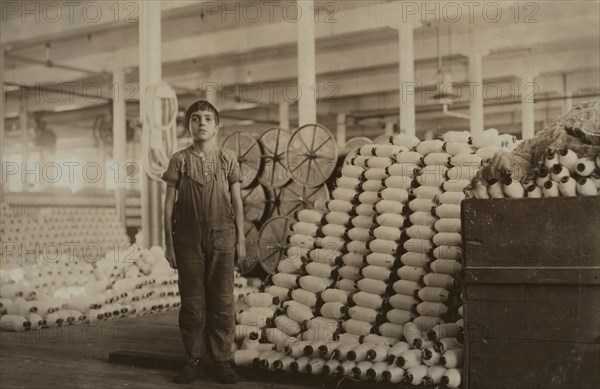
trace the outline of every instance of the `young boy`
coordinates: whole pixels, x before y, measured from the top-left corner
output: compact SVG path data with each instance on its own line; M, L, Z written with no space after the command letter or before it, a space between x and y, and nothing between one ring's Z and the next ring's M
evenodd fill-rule
M179 383L189 383L199 376L201 360L208 354L215 363L214 370L219 382L231 384L237 382L238 378L230 363L235 328L234 315L234 266L235 254L240 259L245 258L245 244L243 210L240 188L241 173L235 152L218 147L216 138L219 127L219 113L212 104L201 100L191 105L185 114L185 124L193 137L193 144L189 147L174 153L162 178L167 184L164 213L166 257L171 267L178 270L181 305L179 316L179 326L188 360L184 369L174 380Z

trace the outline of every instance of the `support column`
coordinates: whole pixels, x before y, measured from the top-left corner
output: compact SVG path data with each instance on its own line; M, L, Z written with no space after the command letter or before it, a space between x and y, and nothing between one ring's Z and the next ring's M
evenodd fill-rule
M474 88L470 89L474 92L470 99L470 130L472 134L478 134L483 132L484 128L484 115L483 92L482 65L482 54L477 53L469 55L468 74L469 72L469 81Z
M316 102L318 95L318 89L316 85L316 64L315 41L314 0L297 0L298 8L302 10L297 25L298 88L300 96L298 103L298 114L299 126L317 122L316 106Z
M338 146L342 149L344 148L347 140L346 137L346 132L347 128L346 123L347 116L346 113L338 113L336 119L336 141Z
M289 103L285 101L279 103L279 126L281 129L288 130L290 129L289 112Z
M140 113L143 123L143 136L151 130L147 120L145 110L148 106L146 101L146 91L150 85L161 80L161 4L157 1L140 1L139 31L140 37ZM162 218L163 216L162 183L150 179L146 173L142 172L141 177L142 227L144 244L149 247L156 245L163 246L164 239Z
M29 165L29 128L28 107L27 97L23 96L20 101L19 114L20 144L21 148L22 163L23 163L21 168L26 167L23 169L30 170L36 168ZM30 185L29 180L29 175L25 175L26 179L22 183L22 191L29 191L32 185Z
M393 135L394 133L394 123L392 122L386 122L385 125L384 130L384 134L387 135Z
M0 48L0 111L0 166L2 166L2 171L4 171L3 163L4 161L4 151L5 143L4 139L5 129L4 107L6 99L4 91L4 60L5 56L4 49L1 45ZM3 184L0 189L0 203L2 203L4 198L4 192L7 185Z
M101 139L98 140L97 156L96 161L103 171L105 172L107 159L106 160L107 148L107 144ZM103 189L106 189L106 177L104 176L101 180L93 184L99 186Z
M565 99L564 110L563 114L565 114L573 108L573 104L572 93L571 91L566 91L565 94L566 98Z
M399 14L398 30L399 42L399 95L400 109L399 113L400 121L400 132L409 135L416 135L415 95L414 59L413 36L413 30L416 26L414 22L404 22Z
M127 143L126 136L126 106L124 84L125 86L125 74L122 68L113 69L113 85L114 89L113 108L113 160L116 165L116 172L115 177L117 181L115 191L116 209L118 217L122 224L125 225L125 200L126 194L123 181L123 175L126 174L126 147Z
M206 87L206 101L207 101L211 104L218 110L219 110L219 92L211 85L210 87ZM224 104L227 101L223 101Z
M563 109L563 114L565 114L572 109L573 105L572 94L572 92L569 87L568 80L568 76L565 72L563 75L563 92L565 96L565 99Z
M533 73L527 72L522 77L522 84L520 90L521 95L522 117L522 140L533 138L535 130L534 107L534 99L533 88L529 85L532 85L534 77Z

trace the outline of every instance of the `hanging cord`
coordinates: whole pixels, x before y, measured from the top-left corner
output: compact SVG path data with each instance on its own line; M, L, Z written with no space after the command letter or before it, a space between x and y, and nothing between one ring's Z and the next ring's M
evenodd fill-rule
M176 121L178 109L177 97L175 92L171 86L164 82L158 82L150 86L146 93L146 101L144 109L144 118L147 124L147 128L142 134L142 160L143 168L150 178L157 181L161 181L161 176L168 166L170 157L174 152L177 145L177 134Z

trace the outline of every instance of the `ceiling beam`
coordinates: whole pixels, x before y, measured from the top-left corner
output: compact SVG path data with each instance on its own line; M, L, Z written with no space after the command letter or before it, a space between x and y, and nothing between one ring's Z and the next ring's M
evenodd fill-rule
M549 53L513 58L489 57L485 59L483 68L486 85L485 96L487 100L510 96L518 98L521 86L516 78L511 78L511 69L516 62L525 61L539 62L542 72L535 80L538 94L551 93L564 93L563 77L567 75L569 91L574 92L585 90L600 90L600 66L593 50L573 50L559 53ZM397 98L390 100L389 95L397 92L397 85L393 80L397 79L396 64L378 68L364 68L362 73L358 72L340 71L318 75L320 101L318 109L321 114L328 113L349 112L366 107L377 107L384 100L397 107ZM20 101L24 98L28 98L30 111L56 111L82 108L106 104L113 95L110 81L97 79L75 81L71 83L50 85L46 89L40 88L21 89L8 95L6 113L8 118L18 116ZM286 87L288 101L294 103L292 94L296 89L287 86L295 85L295 80L291 78L286 80L277 80L277 84L239 84L242 98L247 102L255 102L260 107L272 107L276 119L276 104L284 99ZM416 80L418 92L417 101L418 105L430 103L437 70L435 64L423 63L417 70ZM466 65L453 63L452 82L456 83L462 94L461 100L467 101L469 92ZM235 88L230 86L227 92L220 96L220 109L227 111L240 108L235 99ZM123 97L132 102L139 98L139 88L136 82L128 82L126 89L127 95ZM184 106L201 97L201 92L179 94L180 105ZM164 79L173 86L186 85L187 76L177 77L171 76ZM587 59L592 62L581 61L573 62L573 58ZM254 94L258 91L262 94L261 99L256 99ZM421 91L426 84L431 91ZM569 68L568 72L563 71L564 68Z
M220 30L210 33L179 38L163 42L163 67L168 70L169 65L196 60L199 68L203 61L236 54L242 56L266 50L274 50L272 59L277 56L277 50L286 50L295 45L296 31L294 23L283 22L244 26L234 29ZM568 42L595 38L594 43L599 43L596 31L600 28L597 16L590 13L582 13L577 7L573 10L565 6L559 17L541 19L535 24L513 23L506 25L496 25L492 23L483 23L475 36L477 44L492 52L520 49L534 50L553 39L557 42ZM389 26L397 16L395 3L385 3L338 12L337 23L318 23L316 27L317 49L326 42L337 43L340 48L352 44L352 39L361 37L364 43L365 32L380 37L388 31L391 37L395 35ZM117 58L123 68L137 68L137 46L121 48L116 52L101 52L70 59L69 65L97 71L109 71ZM34 74L39 81L64 81L72 79L73 72L61 72L39 66L27 66L20 69L14 69L6 73L10 80L23 83ZM415 35L415 56L417 60L436 57L436 38L427 31L421 40L418 31ZM452 35L452 54L466 54L472 49L471 31L464 30ZM368 62L380 61L386 64L397 52L397 44L394 40L384 43L389 52L381 57L377 55L363 55L362 61L354 62L354 67L363 61ZM245 80L247 72L226 80L229 82ZM328 48L334 56L339 50L343 53L347 49L337 49L329 43ZM281 71L296 72L296 66L284 66ZM211 76L214 69L210 68L205 79L216 80ZM551 37L547 34L549 29L561 32ZM371 46L381 45L381 40L370 41ZM317 66L324 62L319 57L326 54L318 53ZM541 2L541 10L548 6ZM574 28L575 24L587 28ZM381 50L373 48L374 52Z
M484 58L483 71L483 78L488 88L487 93L494 98L494 86L490 84L498 80L513 79L515 75L514 69L522 62L535 63L541 75L548 75L580 72L578 71L600 69L600 59L596 56L597 50L588 49L564 51L556 53L534 53L516 58ZM363 95L396 92L398 88L397 64L392 63L385 66L343 70L317 74L318 95L321 103L330 103L335 105L335 99ZM225 90L220 96L222 102L232 102L239 97L248 102L258 102L266 104L274 104L284 101L296 103L298 91L294 77L260 82L252 82L228 83L224 81L211 83ZM433 86L440 81L435 63L425 63L416 69L415 89L428 90L432 93L424 93L416 102L424 103L436 93ZM470 92L466 64L456 62L452 68L451 80L460 91L467 100ZM166 77L166 81L173 85L189 85L194 78L201 79L201 74L194 76L187 75ZM509 85L499 85L501 95L519 96L523 86L515 79L511 90ZM561 86L556 84L546 85L541 81L536 83L537 92L549 89L553 91L562 90ZM590 88L600 89L600 83L592 74L588 82ZM315 94L314 90L300 92ZM286 74L285 69L280 72ZM575 63L574 58L579 58Z
M0 5L1 16L0 31L0 44L13 49L20 49L46 43L50 41L57 41L104 30L137 25L140 11L138 1L132 1L60 2L48 2L2 1ZM170 0L161 2L162 19L166 20L187 15L200 9L207 0Z

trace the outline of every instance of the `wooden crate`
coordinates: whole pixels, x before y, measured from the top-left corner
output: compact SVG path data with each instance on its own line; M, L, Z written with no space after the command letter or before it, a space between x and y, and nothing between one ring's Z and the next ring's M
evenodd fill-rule
M564 198L476 200L467 200L462 203L465 277L464 287L465 321L467 332L465 371L466 389L508 388L513 389L567 389L600 388L600 196Z

